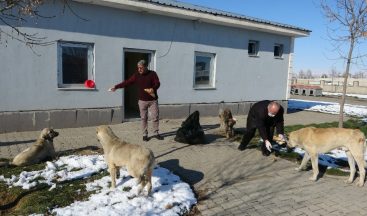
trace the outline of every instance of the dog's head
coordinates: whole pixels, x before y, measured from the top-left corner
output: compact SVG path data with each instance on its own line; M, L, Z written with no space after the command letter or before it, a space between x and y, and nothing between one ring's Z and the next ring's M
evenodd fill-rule
M51 140L52 142L53 138L54 138L58 136L59 134L58 132L52 129L48 128L44 128L41 132L40 138L41 137L43 139L47 140Z
M281 146L286 144L288 142L286 140L282 139L278 136L273 136L273 141L274 141L280 145L281 145Z
M298 136L299 131L294 131L290 133L288 139L287 145L292 148L294 148L299 145L299 134Z
M101 144L103 147L106 143L110 142L108 141L114 138L117 138L110 127L106 125L102 125L97 127L96 132L97 139Z

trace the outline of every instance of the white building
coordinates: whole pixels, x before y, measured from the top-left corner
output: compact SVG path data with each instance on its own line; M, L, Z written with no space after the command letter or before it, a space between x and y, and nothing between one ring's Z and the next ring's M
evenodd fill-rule
M138 59L148 59L150 69L157 71L162 86L158 90L161 118L185 117L197 109L203 115L218 115L218 108L224 105L230 107L235 114L245 114L253 102L266 99L282 101L286 107L290 86L289 75L292 69L292 58L295 38L308 36L311 31L297 27L168 0L148 0L144 1L126 0L77 0L70 5L78 16L67 10L62 14L62 5L57 1L49 1L41 9L44 15L58 15L54 18L31 20L23 24L21 30L47 37L46 41L55 41L52 45L34 47L34 52L22 43L2 36L0 47L0 63L1 67L0 80L0 132L36 130L46 127L74 127L116 123L138 116L136 93L134 87L112 93L106 90L128 77L134 72ZM83 84L86 79L95 80L96 88L85 88ZM11 32L6 25L0 23L0 29Z

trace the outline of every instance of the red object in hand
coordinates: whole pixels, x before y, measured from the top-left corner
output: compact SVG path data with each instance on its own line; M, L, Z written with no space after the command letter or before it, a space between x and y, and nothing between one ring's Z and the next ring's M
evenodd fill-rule
M90 88L94 88L95 86L95 82L92 80L86 80L84 84L86 86L84 87Z

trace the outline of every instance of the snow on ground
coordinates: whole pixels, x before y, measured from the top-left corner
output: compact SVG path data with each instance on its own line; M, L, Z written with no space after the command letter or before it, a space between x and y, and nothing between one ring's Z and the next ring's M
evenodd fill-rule
M367 99L367 95L355 94L346 94L346 96L359 98L362 99ZM323 95L327 95L328 97L328 95L333 96L341 96L342 94L343 93L338 93L326 92L322 92Z
M345 151L339 149L335 149L325 154L319 154L319 164L332 168L338 168L340 167L337 163L338 160L348 161L346 156ZM299 148L295 148L294 151L295 152L303 156L305 152L303 149ZM367 155L365 152L365 159L367 162Z
M307 100L289 99L288 102L288 109L300 110L304 110L320 112L334 114L338 114L339 112L340 107L339 103L332 102L312 101ZM367 106L357 105L345 104L344 107L344 113L347 115L356 117L367 118Z
M88 191L94 191L87 201L80 202L78 201L66 207L53 209L51 212L57 215L179 215L187 211L196 203L196 199L189 185L181 181L179 177L173 174L169 170L157 166L153 171L152 182L153 189L150 196L137 195L138 186L135 178L131 178L124 168L120 168L120 177L116 182L116 189L110 189L110 185L111 179L109 175L90 183L85 184ZM47 162L45 169L31 172L24 171L18 176L14 176L7 178L0 176L0 181L4 181L10 187L19 186L25 189L29 189L40 183L46 183L51 186L50 191L57 186L57 182L61 182L67 180L86 178L107 168L102 155L96 155L82 156L70 155L72 156L60 157L57 161Z

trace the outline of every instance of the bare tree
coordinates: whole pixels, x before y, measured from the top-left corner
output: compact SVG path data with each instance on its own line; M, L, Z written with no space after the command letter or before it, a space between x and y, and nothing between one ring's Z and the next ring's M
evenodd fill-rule
M302 79L305 78L305 74L303 70L300 70L298 74L298 78Z
M325 17L329 20L330 24L334 24L336 28L330 29L331 31L330 38L339 54L341 58L347 62L344 74L343 93L340 102L339 127L343 127L344 108L346 91L351 63L355 60L362 58L364 56L358 55L353 55L354 48L359 45L364 36L367 29L367 4L365 0L332 0L330 3L326 0L321 0L321 7ZM348 52L342 50L343 45L349 46Z
M309 68L306 73L306 78L309 79L310 79L314 78L311 70Z
M56 16L46 16L40 13L39 9L47 0L0 0L0 42L4 35L12 39L16 40L25 44L31 48L35 45L48 45L54 42L52 41L46 41L46 36L41 36L36 33L28 33L22 30L21 26L27 22L33 19L34 20L41 18L45 19L49 18L53 18ZM69 0L57 0L63 3L63 12L67 7L73 14L77 15L73 11L69 4ZM2 25L10 28L2 28Z

